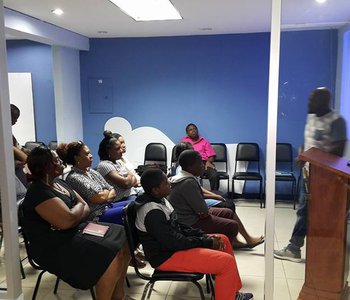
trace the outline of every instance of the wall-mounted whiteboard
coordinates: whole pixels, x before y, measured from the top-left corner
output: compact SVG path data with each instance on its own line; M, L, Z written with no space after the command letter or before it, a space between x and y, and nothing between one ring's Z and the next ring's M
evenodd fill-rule
M35 121L33 99L32 82L32 78L31 73L8 73L9 81L9 89L10 103L14 104L19 108L21 113L19 118L16 124L12 126L12 133L16 138L20 145L24 145L26 141L36 141L35 126Z

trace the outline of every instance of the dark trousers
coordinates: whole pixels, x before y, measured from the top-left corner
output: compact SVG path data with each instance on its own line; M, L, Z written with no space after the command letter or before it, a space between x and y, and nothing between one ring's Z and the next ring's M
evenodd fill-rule
M307 231L307 206L308 208L307 201L307 196L304 183L304 181L302 178L301 183L301 188L299 198L299 205L297 211L297 220L295 224L290 242L289 247L293 250L298 250L302 247L303 247Z
M210 184L210 189L213 190L219 190L219 176L216 169L208 167L204 172L204 174L203 175L209 180Z
M233 220L234 214L232 210L227 208L221 208L209 207L208 210L209 214L206 218L198 220L195 224L192 225L193 228L198 228L204 231L205 233L210 234L220 233L226 235L229 239L232 244L233 240L238 234L238 226L237 222Z

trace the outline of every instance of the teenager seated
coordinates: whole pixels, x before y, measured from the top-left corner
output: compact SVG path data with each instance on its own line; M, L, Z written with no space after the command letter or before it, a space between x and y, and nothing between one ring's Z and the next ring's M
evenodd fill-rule
M103 177L100 173L91 168L93 158L87 145L80 141L67 144L60 144L56 151L64 163L72 165L72 169L66 177L66 181L73 189L77 191L82 198L87 202L90 208L90 212L89 219L94 220L98 220L104 222L109 222L119 224L123 224L122 218L123 212L123 207L131 201L118 201L117 192Z
M177 212L179 217L179 221L190 226L201 229L208 233L219 232L227 235L232 243L233 248L247 248L251 249L264 242L264 238L260 237L256 238L249 235L235 211L234 206L230 207L223 202L222 207L216 205L208 207L204 198L208 195L199 184L197 177L203 175L203 165L201 157L197 151L191 150L184 150L180 155L178 160L182 170L177 175L170 178L172 190L169 196L169 200ZM238 240L237 235L238 231L243 236L246 242L244 243Z
M141 175L141 184L145 193L137 198L137 215L135 224L146 256L152 267L164 271L191 272L196 272L215 275L215 300L230 300L236 299L244 300L253 299L253 295L249 293L238 293L242 286L236 263L230 242L226 236L221 234L209 235L200 230L178 223L175 211L165 197L169 196L170 189L170 185L166 176L160 169L148 169Z
M218 194L210 191L201 186L202 194L203 192L203 197L208 207L228 208L232 210L234 214L234 219L238 225L238 231L242 236L245 240L245 244L240 242L236 243L235 248L247 248L251 249L265 241L263 236L257 237L252 237L247 231L245 227L236 212L236 208L234 202L231 200L226 200L225 198ZM193 146L187 142L181 142L175 146L175 156L177 160L176 164L175 173L173 176L179 174L182 169L179 164L178 159L181 153L186 150L193 150ZM199 183L199 177L196 177L196 178Z
M56 153L46 148L38 147L31 151L28 157L28 168L31 173L29 179L33 182L29 187L23 203L23 226L31 245L31 256L41 267L76 288L83 289L89 289L95 285L97 300L120 300L125 299L124 288L124 282L130 257L123 226L107 223L109 228L104 237L99 237L80 233L89 214L89 208L86 202L62 180L56 178L62 174L64 168Z
M104 131L104 139L100 142L98 152L99 158L100 156L100 161L97 167L97 170L114 189L117 194L116 199L123 201L135 200L137 195L137 191L134 187L140 184L138 180L132 172L128 170L122 160L123 150L122 145L118 138L119 135L113 133L109 131Z

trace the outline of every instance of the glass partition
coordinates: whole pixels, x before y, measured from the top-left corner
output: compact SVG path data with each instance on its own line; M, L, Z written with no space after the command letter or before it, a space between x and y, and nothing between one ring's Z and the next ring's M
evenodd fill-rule
M284 290L287 294L282 299L312 299L313 292L326 298L337 293L339 297L347 285L342 277L348 267L347 255L344 247L346 240L346 219L348 195L346 174L341 184L335 179L338 175L321 173L327 166L322 164L325 158L314 153L310 154L306 159L315 161L303 169L296 158L303 145L307 148L312 146L331 151L327 145L327 139L345 139L342 126L332 131L333 126L330 111L320 108L318 101L326 101L329 91L331 96L329 107L343 115L348 113L345 108L349 100L343 97L347 87L344 83L349 77L349 64L344 64L349 52L349 44L346 44L349 25L345 22L350 20L350 3L346 1L296 1L282 0L281 39L277 139L276 170L281 173L276 173L276 194L275 217L275 248L279 251L275 254L281 259L275 259L275 293ZM288 180L290 169L287 153L284 161L278 161L278 156L283 156L281 145L290 144L292 150L294 179ZM311 235L304 239L307 219ZM309 101L317 102L318 109L309 106ZM297 200L296 210L293 209L293 199ZM328 278L334 273L332 283ZM338 299L347 299L345 295ZM322 217L329 216L321 222ZM314 165L320 163L317 169ZM343 156L347 155L344 149ZM329 180L325 181L329 174ZM308 207L302 203L308 203Z

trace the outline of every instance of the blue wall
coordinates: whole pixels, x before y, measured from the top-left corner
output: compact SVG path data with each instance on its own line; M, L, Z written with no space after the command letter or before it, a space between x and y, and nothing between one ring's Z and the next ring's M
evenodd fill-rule
M55 104L54 95L52 60L52 51L51 46L46 45L30 41L22 40L11 40L6 42L7 46L7 56L8 72L28 72L32 73L32 81L33 91L36 134L37 140L47 143L52 140L56 140Z
M242 141L253 141L260 144L264 156L266 139L268 81L269 33L250 34L148 38L97 39L90 40L90 51L81 53L81 76L84 134L84 139L96 155L104 124L111 117L120 116L129 120L133 127L150 126L158 128L176 142L184 135L184 126L190 122L195 122L203 135L213 142L236 143ZM337 31L331 30L314 31L284 32L281 37L281 55L278 130L278 142L291 142L296 149L303 141L303 130L306 116L307 96L312 89L318 86L327 86L334 91L337 45ZM46 142L56 139L54 97L52 73L52 52L50 46L28 41L7 41L8 61L9 72L32 72L37 135L38 139ZM89 95L89 80L93 78L104 78L110 87L111 103L108 113L101 112L95 113L89 112L92 106L98 106Z
M203 135L213 142L236 143L242 141L253 141L259 143L263 151L263 161L266 141L268 82L269 52L269 33L226 35L146 38L91 39L89 52L81 52L81 76L84 134L84 139L96 156L97 146L102 137L104 123L113 116L121 116L128 120L134 128L141 126L152 126L160 129L176 143L184 134L184 128L187 123L195 122ZM306 116L307 98L311 90L318 86L326 86L334 90L336 60L337 32L332 30L317 31L283 32L281 41L280 94L278 128L278 142L291 142L296 149L303 141L303 131ZM90 111L91 107L97 105L89 95L89 79L104 79L108 84L111 106L108 113Z

